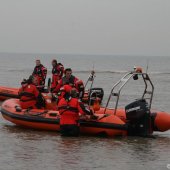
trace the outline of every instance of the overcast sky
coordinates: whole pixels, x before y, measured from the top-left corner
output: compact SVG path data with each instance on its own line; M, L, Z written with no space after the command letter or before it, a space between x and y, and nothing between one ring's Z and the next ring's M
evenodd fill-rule
M0 52L48 53L66 53L89 54L103 54L124 55L128 55L163 56L170 56L170 0L0 0Z

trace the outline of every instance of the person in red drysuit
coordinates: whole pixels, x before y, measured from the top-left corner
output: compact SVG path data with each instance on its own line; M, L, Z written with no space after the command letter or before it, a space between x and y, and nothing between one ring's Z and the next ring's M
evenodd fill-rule
M44 107L45 106L45 102L41 94L35 85L36 84L36 80L35 78L30 76L30 78L28 80L24 79L21 83L22 86L21 87L19 90L18 94L19 94L20 101L21 107L22 109L26 109L29 108L34 109L38 108L39 109Z
M39 90L43 91L45 84L45 82L47 74L47 68L42 65L40 60L36 60L36 65L32 74L32 76L36 77L38 80L38 86Z
M79 113L82 114L93 115L92 111L87 109L83 104L84 103L80 103L78 98L76 97L77 93L77 91L76 89L72 89L70 93L66 93L64 97L59 101L58 108L60 115L60 130L62 135L65 136L79 136Z
M51 91L53 91L56 87L57 85L59 80L62 78L64 71L64 67L61 63L57 63L57 60L52 60L52 68L53 66L52 71L52 76Z
M58 81L58 85L56 87L53 92L55 93L59 92L60 88L66 84L68 84L73 87L76 87L76 83L78 80L78 78L72 75L72 69L71 68L67 68L66 70L65 68L65 75L62 79Z

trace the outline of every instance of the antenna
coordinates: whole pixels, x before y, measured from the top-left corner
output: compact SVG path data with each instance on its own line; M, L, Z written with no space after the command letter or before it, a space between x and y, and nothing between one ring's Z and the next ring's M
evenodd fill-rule
M92 87L94 82L95 74L94 67L94 63L93 61L92 70L85 84L85 89L87 85L91 80L90 90Z

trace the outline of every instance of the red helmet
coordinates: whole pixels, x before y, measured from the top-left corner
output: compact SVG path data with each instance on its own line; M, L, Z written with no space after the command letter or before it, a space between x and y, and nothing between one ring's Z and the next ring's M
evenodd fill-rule
M72 89L73 88L69 85L68 84L64 85L64 86L60 88L60 90L66 92L66 93L70 93L70 92Z

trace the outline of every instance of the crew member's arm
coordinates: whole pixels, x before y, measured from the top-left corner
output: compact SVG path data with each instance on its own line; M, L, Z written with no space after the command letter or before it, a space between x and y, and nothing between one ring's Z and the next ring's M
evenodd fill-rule
M60 68L60 70L59 77L62 78L64 73L64 67L61 63Z
M59 65L59 74L60 80L63 76L64 72L64 67L60 62Z
M59 80L57 85L53 91L54 93L58 93L60 89L62 86L62 80L63 79Z
M44 81L46 79L47 73L47 67L46 69L43 65L42 70L42 74Z
M74 79L74 86L76 86L76 84L79 80L76 76Z
M78 109L81 115L82 114L93 115L93 112L91 110L84 106L85 105L81 102L78 102Z
M36 87L35 85L34 88L33 92L36 98L37 102L37 104L38 108L45 107L45 100L41 93L39 91Z
M53 91L57 85L58 80L59 78L58 79L58 74L53 74L52 78L51 89Z
M35 67L32 74L33 76L36 75L36 67Z
M33 92L36 98L38 97L40 93L36 86L32 86L34 87Z

